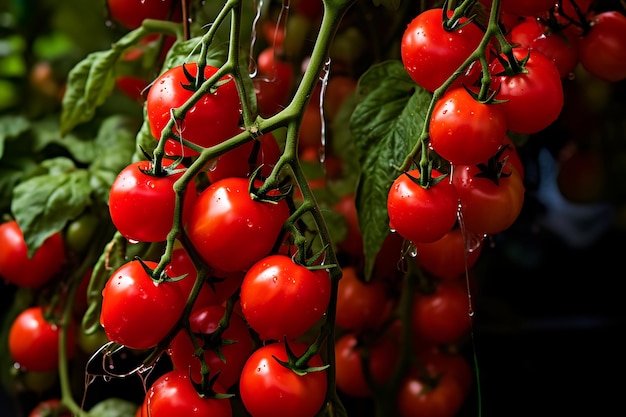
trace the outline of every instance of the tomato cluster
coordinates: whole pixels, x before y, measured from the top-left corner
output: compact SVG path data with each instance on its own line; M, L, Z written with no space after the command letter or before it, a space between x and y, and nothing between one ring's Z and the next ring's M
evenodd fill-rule
M374 404L374 414L406 417L459 416L480 382L465 349L471 345L479 289L474 273L489 242L515 225L525 205L527 173L519 151L529 137L547 130L561 117L568 96L564 84L581 68L599 81L614 82L626 79L626 17L618 10L597 11L591 1L503 1L462 1L421 10L395 36L399 47L393 60L362 68L366 59L349 0L273 2L266 8L258 6L248 56L242 58L239 35L222 43L220 28L232 13L232 28L241 28L241 9L228 2L210 25L197 25L207 12L204 2L108 0L105 16L125 32L108 52L87 57L68 78L63 117L65 132L89 119L114 86L129 96L142 115L130 156L112 167L102 160L85 169L102 147L80 156L82 142L55 159L61 168L72 156L76 163L65 171L85 173L65 181L89 189L82 200L69 193L50 193L49 200L63 208L30 215L24 204L0 225L0 277L28 298L12 316L6 343L15 372L21 378L37 373L60 372L62 398L37 405L32 415L52 409L83 411L67 391L65 366L85 363L88 378L140 376L145 389L132 405L136 417L203 416L332 416L353 404ZM597 201L603 190L595 186L607 180L599 154L573 146L563 149L558 183L564 198L581 203ZM73 211L55 201L66 197L82 207Z

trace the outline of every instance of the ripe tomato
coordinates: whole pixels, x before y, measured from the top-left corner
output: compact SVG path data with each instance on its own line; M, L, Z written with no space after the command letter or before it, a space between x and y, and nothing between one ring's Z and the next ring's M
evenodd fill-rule
M467 390L453 372L436 372L435 374L421 375L416 369L412 369L401 383L397 399L398 410L401 417L420 417L424 416L435 417L453 417L457 415L467 396Z
M330 279L326 270L313 271L295 262L291 257L281 254L267 256L251 266L246 273L241 286L240 299L243 316L251 327L258 333L260 338L264 340L272 339L276 340L293 339L301 336L317 322L325 313L330 299L331 287Z
M35 372L45 372L57 369L59 362L59 340L61 328L58 324L48 321L42 306L33 306L22 311L15 319L11 325L8 338L8 346L11 357L22 370ZM76 324L72 321L67 324L66 338L66 355L69 360L74 356L76 349Z
M150 387L147 392L142 407L142 415L153 417L170 417L174 416L197 417L205 416L218 417L232 417L231 401L227 398L218 399L201 396L196 390L189 375L189 371L180 369L167 372L158 378ZM225 393L224 389L216 383L212 388L219 393Z
M485 162L498 151L504 140L507 130L506 117L499 104L490 104L478 102L463 86L446 92L442 98L435 104L429 126L430 144L435 152L453 164L477 164Z
M357 87L358 81L355 77L347 75L336 74L329 77L326 88L323 103L324 109L324 113L329 122L331 122L335 119L345 100L350 96L355 93Z
M466 24L458 29L449 31L444 28L442 23L443 9L439 8L434 8L425 11L416 16L408 25L401 40L401 56L403 64L408 73L415 82L425 89L432 92L443 84L461 65L473 52L481 42L483 35L482 30L473 23ZM461 18L459 24L467 22L467 18ZM447 11L448 16L452 16L452 11Z
M133 349L147 349L155 346L171 331L178 320L185 306L186 301L177 283L166 281L157 284L147 272L139 260L133 260L121 266L111 275L102 292L102 304L100 322L109 340ZM157 262L143 261L148 268L153 269L157 266Z
M596 14L591 21L589 31L580 38L580 61L583 67L591 74L605 81L614 82L626 79L626 16L618 11L608 11Z
M426 189L415 181L420 177L420 172L417 168L406 173L401 174L393 183L389 192L387 204L389 219L389 226L405 239L414 243L421 242L431 242L437 240L451 230L457 220L458 200L458 193L454 186L446 179L440 181ZM437 178L444 174L433 169L432 177Z
M417 261L422 268L433 276L440 279L447 280L453 280L458 278L475 265L482 251L482 238L466 233L459 227L453 229L440 239L436 241L428 243L416 243L415 246L417 253Z
M62 236L59 231L46 239L32 257L28 257L28 251L23 233L16 220L11 220L0 225L0 276L8 282L23 288L38 288L51 280L62 268L66 259L66 252Z
M244 270L269 253L279 237L283 224L289 216L289 209L285 200L273 203L254 200L248 191L249 179L231 177L219 180L201 192L193 208L187 227L187 232L192 243L209 266L224 272L232 272Z
M338 248L355 257L363 257L363 238L358 221L358 215L355 203L355 193L348 193L340 198L340 200L333 205L333 210L342 215L346 222L347 232L343 240L337 242Z
M231 177L239 177L248 178L255 169L262 165L261 176L266 177L270 175L272 169L280 157L281 153L278 143L274 135L270 132L263 135L256 140L248 142L223 154L214 161L210 163L207 172L208 179L212 183L224 178Z
M261 116L266 117L273 115L285 107L292 93L292 85L295 74L292 64L288 61L280 57L280 51L273 46L270 46L261 51L257 59L257 68L258 72L253 79L254 84L257 91L257 102Z
M189 109L182 120L177 120L172 131L188 141L205 148L218 144L239 132L239 122L241 114L241 103L235 83L231 75L227 75L219 80L217 86L213 88ZM146 103L147 120L152 134L157 140L161 139L162 132L172 117L171 112L185 104L195 92L187 86L193 83L198 72L197 63L190 63L174 67L161 74L154 82L147 94ZM181 146L181 143L173 138L169 138L165 148L166 152L171 155L180 155L191 156L199 154L190 148ZM204 70L204 76L207 80L219 69L213 66L207 65ZM186 77L185 70L192 76L191 81Z
M242 371L239 386L241 399L247 411L254 417L313 417L318 413L324 403L327 387L327 379L326 370L309 372L304 375L300 375L277 361L288 361L285 345L281 342L264 345L256 350L247 361ZM293 353L298 356L302 355L306 349L306 345L297 341L289 341L289 346ZM311 367L318 367L323 366L322 358L316 354L307 364Z
M182 15L181 5L179 0L107 0L107 7L110 18L121 24L128 29L136 29L141 25L144 19L153 19L162 20L181 21Z
M153 175L153 161L140 161L131 163L120 172L112 184L109 194L109 210L112 222L121 234L129 240L137 242L158 242L165 241L174 223L176 193L174 189L175 182L182 176L183 172L167 172L167 167L172 165L172 160L164 159L162 164L166 171L161 174ZM187 187L182 205L183 220L188 217L196 198L196 191L194 182L190 181Z
M430 344L452 344L457 343L470 332L471 326L469 295L463 285L464 280L458 281L437 281L434 293L416 293L412 306L412 327L415 338L417 344L423 343Z
M469 165L455 166L453 172L452 181L459 193L461 218L464 226L467 231L476 233L495 234L502 232L510 227L515 221L523 208L525 188L519 173L508 161L502 169L503 174L496 181L488 176L482 176L483 171L477 166Z
M395 362L399 354L399 348L396 342L387 336L376 338L373 342L364 344L359 340L358 335L352 332L348 332L341 336L335 343L336 377L337 388L343 393L356 398L363 398L372 396L373 392L365 376L363 366L367 366L369 374L375 384L382 385L388 382L391 378L394 370Z
M553 0L501 0L501 9L505 12L520 16L534 16L544 14L552 8L557 3ZM567 0L562 2L565 3L570 0Z
M573 72L578 62L578 37L568 30L554 30L549 27L540 19L527 18L512 28L508 36L512 44L520 47L533 49L540 52L553 61L559 71L561 78L566 78Z
M421 349L417 354L417 359L423 367L423 369L433 376L448 374L458 381L466 393L468 393L473 383L473 371L467 358L458 353L450 352L443 352L438 346L425 349Z
M389 318L394 306L394 300L391 294L389 284L378 275L374 275L368 283L359 277L356 267L352 265L348 265L343 268L343 275L339 282L337 295L335 324L340 328L358 333L368 330L376 330Z
M72 417L72 413L64 406L63 406L60 398L52 398L40 401L30 412L27 417L49 417L53 416L58 417Z
M214 376L219 372L217 380L218 384L227 390L237 382L245 362L253 350L253 342L247 326L242 317L236 314L231 315L226 329L222 334L217 345L212 345L208 342L210 337L218 328L226 310L222 305L208 305L193 311L189 318L191 329L194 333L202 335L202 339L198 336L199 345L204 348L204 359L210 371L210 375ZM195 354L195 350L185 330L181 330L172 341L168 352L175 368L187 371L195 382L200 383L201 379L201 362Z
M490 66L490 71L493 75L491 88L498 92L494 98L507 101L500 104L505 113L509 130L522 134L531 134L543 130L555 121L561 112L564 102L563 88L560 73L552 60L536 50L521 47L513 49L514 56L520 61L529 56L528 60L524 66L527 71L513 75L498 75L505 69L496 58Z

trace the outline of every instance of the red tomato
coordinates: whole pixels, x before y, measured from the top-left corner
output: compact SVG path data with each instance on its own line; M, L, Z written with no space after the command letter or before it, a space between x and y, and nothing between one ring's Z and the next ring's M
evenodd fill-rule
M66 260L66 252L62 236L60 232L55 233L45 240L32 257L28 257L28 249L21 229L16 220L11 220L0 225L0 277L12 284L25 288L38 288L51 280L56 274L60 272Z
M460 281L438 281L434 293L416 293L412 306L412 327L415 337L416 343L439 344L452 344L460 342L462 338L468 335L472 324L470 313L469 295Z
M615 82L626 79L626 16L618 11L607 11L595 15L591 21L589 31L580 38L580 61L583 67L591 74L605 81Z
M241 104L235 82L230 74L218 80L218 86L213 88L189 109L182 120L177 120L173 128L174 134L179 135L184 139L199 146L206 148L220 143L239 132L239 122L241 115ZM172 116L171 112L187 103L194 93L193 89L185 88L193 83L198 72L197 63L190 63L171 68L162 74L155 80L147 94L146 105L147 118L152 134L157 140L161 139L162 131L170 121ZM169 137L165 150L170 155L180 155L191 156L199 154L190 148L181 146L181 142ZM217 72L218 68L208 65L204 68L204 78L208 79ZM186 77L185 70L191 75L191 81Z
M431 242L437 240L451 230L457 220L458 201L459 197L456 189L446 178L427 188L422 187L416 180L420 177L420 172L417 168L406 173L401 174L393 183L388 195L387 205L390 229L394 230L405 239L414 243L421 242ZM437 178L444 174L433 169L432 177Z
M466 24L458 29L449 31L444 28L442 23L443 9L435 8L422 12L409 23L403 35L401 43L401 56L404 67L415 82L422 87L431 92L441 86L461 65L474 51L478 46L484 34L480 28L473 23ZM460 25L468 20L462 17ZM447 11L448 16L452 16L452 11Z
M467 389L453 372L439 371L433 374L421 375L416 369L412 369L402 382L397 397L399 413L401 417L453 417L457 415L467 396Z
M373 392L365 376L363 366L367 366L372 382L381 386L390 380L394 371L395 362L399 354L399 346L389 337L376 338L372 343L362 343L358 338L357 334L350 332L341 336L335 343L336 377L337 388L343 393L356 398L363 398L372 396Z
M501 0L501 9L505 12L520 16L534 16L544 14L554 7L557 1L551 0ZM568 2L570 0L566 0L562 2L564 3Z
M582 20L583 21L588 19L590 14L593 13L590 8L594 1L595 0L576 0L575 3L583 16L579 16L578 13L574 7L571 0L565 1L559 2L559 8L555 14L559 19L563 19L565 23L572 21L580 24ZM572 25L573 29L577 27L576 25ZM567 16L567 19L566 19L562 16Z
M468 360L459 353L447 352L443 352L437 347L422 350L417 354L417 359L425 371L432 376L439 376L446 374L453 377L458 382L459 382L465 393L468 393L473 383L473 371Z
M208 278L207 282L203 284L193 306L193 310L210 305L220 305L228 299L239 287L243 278L243 272L236 272L227 274L219 273ZM180 288L184 298L188 299L193 289L197 276L197 271L189 255L185 249L181 247L174 249L170 263L166 266L165 271L168 276L174 278L185 277L176 281Z
M171 166L173 161L165 158L162 164L165 172L158 174L152 173L154 164L150 161L140 161L131 163L120 172L112 184L109 194L109 211L114 225L122 235L131 241L140 242L158 242L165 241L174 223L176 193L173 185L184 173L177 170L181 167L174 168L174 173L168 172L167 167ZM188 217L196 198L196 189L192 179L187 186L182 204L183 219Z
M261 175L265 177L269 176L273 168L280 157L281 153L278 143L274 135L270 132L261 136L257 140L248 142L223 154L210 164L207 171L207 175L210 182L215 182L222 178L233 177L240 177L247 178L257 168L262 165L261 171Z
M107 7L110 18L126 27L128 29L135 29L142 25L143 19L153 19L162 20L181 21L182 13L180 1L176 0L107 0Z
M72 413L64 406L63 406L60 398L50 398L52 399L43 400L36 405L30 412L27 417L72 417Z
M327 376L325 370L312 372L300 375L277 361L287 361L287 355L284 343L279 342L265 345L256 350L247 361L242 371L239 386L241 399L247 411L254 417L313 417L320 411L325 399L327 387ZM306 349L306 345L297 341L289 341L289 347L295 355L299 356L303 354ZM309 367L319 367L324 365L320 356L315 354L308 362Z
M502 169L503 174L496 181L488 175L483 177L481 168L477 166L466 165L454 167L452 178L453 183L459 194L461 219L465 228L469 232L491 234L497 234L509 228L515 221L523 208L525 188L519 173L508 161Z
M142 415L153 417L171 417L175 416L196 417L231 417L233 412L229 398L218 399L201 396L196 390L189 376L188 370L174 370L165 373L157 379L147 391L142 408ZM219 393L225 393L224 389L216 383L212 388Z
M345 100L356 91L358 80L351 76L338 74L340 75L331 75L328 80L325 92L323 104L324 108L324 113L330 123L335 119Z
M330 278L326 270L313 271L295 262L291 257L280 254L266 256L251 266L246 273L241 286L240 301L243 315L247 322L259 335L262 340L275 339L273 340L294 339L301 336L325 315L330 298L331 288Z
M390 317L394 304L394 300L390 293L390 289L387 282L378 275L374 275L368 283L359 277L356 267L349 265L343 268L343 275L339 282L337 295L335 324L340 328L358 333L368 330L376 330Z
M249 179L231 177L222 179L211 185L200 194L193 208L187 227L187 232L192 243L206 262L212 267L220 271L231 272L244 270L269 253L278 239L284 223L289 216L289 209L284 199L274 203L254 200L248 191Z
M511 29L509 36L511 43L519 47L534 49L552 60L559 71L561 78L566 78L573 72L578 62L578 45L579 41L577 37L573 35L571 31L563 30L554 30L549 27L540 19L534 19L530 18L522 21Z
M513 52L517 60L521 61L529 55L528 60L524 66L527 71L513 75L498 75L505 69L496 58L490 66L490 71L493 75L491 88L498 92L494 98L507 101L500 104L505 113L509 130L522 134L531 134L543 130L555 121L561 112L564 102L563 88L559 72L553 61L534 49L522 48L514 48Z
M345 238L337 243L338 248L353 256L358 257L363 256L363 238L358 221L358 215L355 203L355 193L350 193L341 197L339 201L333 205L333 210L343 216L346 222L347 232Z
M116 77L115 82L117 88L125 95L131 99L140 102L144 102L144 93L151 82L141 77L133 76L127 75L129 76L120 76Z
M42 306L33 306L22 311L14 320L9 330L8 341L8 349L11 357L22 370L34 372L43 372L55 370L59 364L59 340L61 328L58 324L48 321ZM67 325L66 338L66 356L69 360L74 356L76 349L76 324L72 321Z
M483 248L482 242L482 238L475 237L468 233L464 233L462 229L458 227L453 229L440 239L430 243L416 243L415 246L417 253L417 261L422 268L433 276L440 279L447 280L453 280L458 278L463 275L473 267L477 261Z
M166 281L157 284L147 272L139 260L133 260L121 266L111 275L102 292L102 302L100 322L110 340L132 349L147 349L156 346L174 327L183 311L186 301L177 283ZM148 268L153 269L157 266L157 262L143 261Z
M429 126L430 144L435 152L453 164L477 164L485 162L498 151L504 140L507 130L507 125L505 115L499 104L492 104L482 103L473 98L465 88L459 87L446 92L442 98L435 104Z
M247 359L253 351L253 342L247 326L242 317L236 314L231 315L226 329L214 344L210 343L210 337L219 327L226 310L223 306L215 305L208 305L200 308L192 313L189 318L190 325L192 332L203 335L197 338L199 344L204 350L204 359L210 371L210 375L214 376L219 372L217 379L218 384L225 389L228 389L238 381L242 369ZM175 368L187 371L195 382L200 383L201 379L201 362L195 354L195 350L185 330L181 330L172 341L168 352Z
M322 119L322 115L319 102L319 94L315 92L313 97L304 110L301 127L299 134L299 145L300 149L311 148L318 149L323 146L323 138L322 134L324 121Z
M174 22L180 22L182 18L182 13L180 1L174 0L107 0L107 9L111 18L128 29L137 29L145 19L170 20Z
M286 106L291 95L293 82L295 73L292 64L279 56L280 52L272 46L261 51L257 59L257 65L258 73L253 79L257 93L257 101L260 115L264 117L268 117L276 113Z

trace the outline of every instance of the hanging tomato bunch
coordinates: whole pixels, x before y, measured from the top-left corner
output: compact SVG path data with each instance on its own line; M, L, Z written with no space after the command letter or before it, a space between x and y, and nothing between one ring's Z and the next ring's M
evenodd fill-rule
M16 94L0 116L0 159L23 164L1 180L3 222L0 226L0 276L16 297L5 318L5 384L16 397L33 392L23 381L50 372L53 380L28 406L33 417L48 403L81 417L97 417L111 406L122 417L199 416L294 416L397 415L403 417L447 417L473 415L484 401L473 339L481 293L476 271L489 244L515 226L528 203L528 171L520 153L528 141L562 122L569 108L569 84L583 71L588 80L615 85L626 79L626 16L623 9L582 0L516 1L373 2L349 0L244 2L233 0L217 4L187 0L107 0L99 15L110 39L72 62L63 76L46 80L49 108L28 111ZM94 388L95 381L139 386L140 390L115 394ZM563 197L576 199L570 173L558 178ZM588 202L602 194L588 193L578 201ZM88 381L83 385L72 383L76 374Z

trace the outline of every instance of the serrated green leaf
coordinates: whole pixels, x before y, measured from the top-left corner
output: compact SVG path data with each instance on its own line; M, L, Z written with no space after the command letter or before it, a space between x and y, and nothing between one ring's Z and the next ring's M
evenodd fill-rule
M73 162L69 158L60 157L44 161L43 166L48 174L38 175L25 180L17 185L14 189L11 204L11 212L23 231L30 257L48 237L64 228L68 221L78 216L85 208L91 204L91 188L89 184L89 177L86 170L75 169Z
M399 173L397 169L411 151L423 128L426 112L431 99L431 93L418 87L409 77L400 61L387 61L370 68L361 78L357 89L358 103L351 117L350 126L359 155L361 170L356 196L356 203L359 219L359 224L363 235L366 260L364 272L366 279L370 278L376 256L389 233L388 216L386 203L389 188Z
M71 69L68 76L66 91L63 97L60 126L61 135L65 135L79 124L89 121L94 117L97 107L103 104L106 99L112 92L115 86L115 64L122 53L122 49L109 49L111 50L93 52L88 55Z

